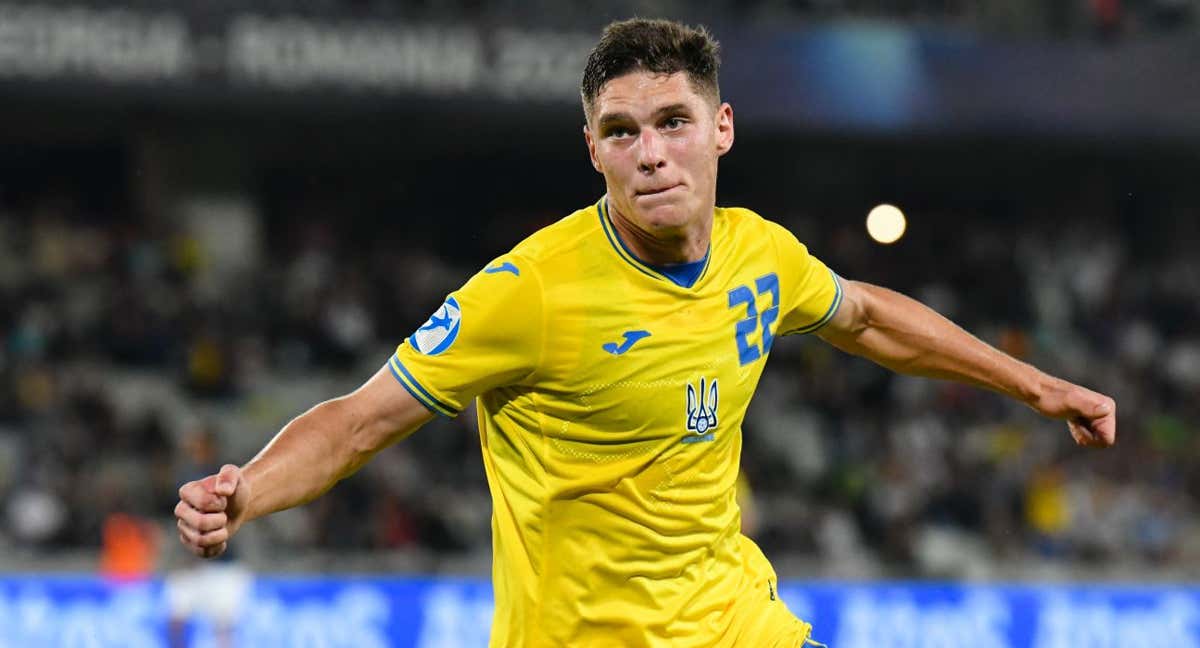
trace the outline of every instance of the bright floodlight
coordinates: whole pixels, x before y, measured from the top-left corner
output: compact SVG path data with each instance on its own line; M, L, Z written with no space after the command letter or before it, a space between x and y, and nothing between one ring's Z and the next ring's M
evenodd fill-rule
M882 244L892 244L902 237L906 229L906 219L901 210L891 204L882 204L875 207L869 212L866 223L868 233L873 240Z

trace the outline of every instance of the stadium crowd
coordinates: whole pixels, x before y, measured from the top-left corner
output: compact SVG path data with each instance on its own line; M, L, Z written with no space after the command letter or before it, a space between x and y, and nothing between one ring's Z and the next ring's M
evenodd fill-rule
M1196 560L1200 413L1200 258L1194 254L1200 228L1181 205L1120 210L1112 200L1065 193L1007 214L922 213L921 221L938 223L883 253L865 237L858 216L770 211L842 275L876 281L920 298L1009 353L1115 396L1120 407L1120 441L1113 452L1084 452L1074 447L1065 429L997 396L957 385L898 377L813 339L781 340L744 425L745 524L787 576L810 575L818 563L826 576L989 576L1008 563L1169 569ZM234 275L214 274L210 244L184 226L95 206L70 189L60 187L16 200L0 198L0 525L0 554L14 560L99 547L115 514L143 520L149 538L173 539L170 517L178 485L222 461L247 458L289 417L319 399L350 389L384 363L392 348L470 273L546 219L507 219L470 248L450 256L299 207L266 237L259 255ZM489 500L471 411L452 421L438 419L314 503L249 526L238 551L249 565L288 569L281 556L354 556L404 569L485 571L490 554ZM149 566L178 560L174 543L164 541Z
M594 2L551 0L410 0L402 3L389 0L260 0L254 4L255 12L269 14L335 15L348 20L373 19L404 21L413 20L440 22L457 21L531 25L570 26L604 22L618 17L634 15L693 16L709 23L746 22L778 26L797 26L825 21L862 20L899 20L918 25L959 28L1011 36L1115 40L1196 30L1197 4L1192 0L1094 0L1087 2L1058 0L706 0L702 2L679 0L610 0L599 7ZM206 2L205 12L240 11L247 7L240 1ZM125 0L124 6L151 9L173 6L176 0Z

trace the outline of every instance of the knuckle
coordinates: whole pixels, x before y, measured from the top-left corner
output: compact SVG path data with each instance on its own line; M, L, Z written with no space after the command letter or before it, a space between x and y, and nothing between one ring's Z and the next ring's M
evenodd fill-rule
M183 511L178 517L179 520L185 523L190 527L196 527L198 513L195 509L185 506Z
M220 528L209 532L199 533L196 534L196 540L197 544L207 547L223 544L228 538L228 530L224 528Z
M210 545L223 544L228 540L228 529L221 528L204 535L205 542Z
M185 501L189 501L195 499L198 494L204 491L199 487L199 483L195 481L189 481L179 488L179 497Z
M188 543L194 542L197 534L184 521L180 520L177 523L177 527L181 536L185 538Z
M199 556L204 552L204 548L199 546L194 543L187 541L181 537L181 539L185 547L189 553Z
M225 524L225 513L205 514L200 518L198 528L200 531L207 532L222 528Z

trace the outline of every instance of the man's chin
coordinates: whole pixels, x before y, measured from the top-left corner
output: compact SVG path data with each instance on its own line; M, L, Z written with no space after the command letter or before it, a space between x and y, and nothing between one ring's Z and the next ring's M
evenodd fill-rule
M639 220L650 230L663 232L677 230L685 227L693 220L690 213L682 205L674 203L667 203L646 208L638 209Z

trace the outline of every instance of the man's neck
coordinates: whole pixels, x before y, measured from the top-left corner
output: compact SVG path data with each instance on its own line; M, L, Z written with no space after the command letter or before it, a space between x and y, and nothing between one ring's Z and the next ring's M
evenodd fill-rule
M638 227L623 216L613 202L607 201L607 211L609 218L621 241L640 261L652 265L672 265L693 262L703 259L708 252L711 238L712 220L712 209L710 208L707 216L695 220L693 226L666 236L657 236Z

